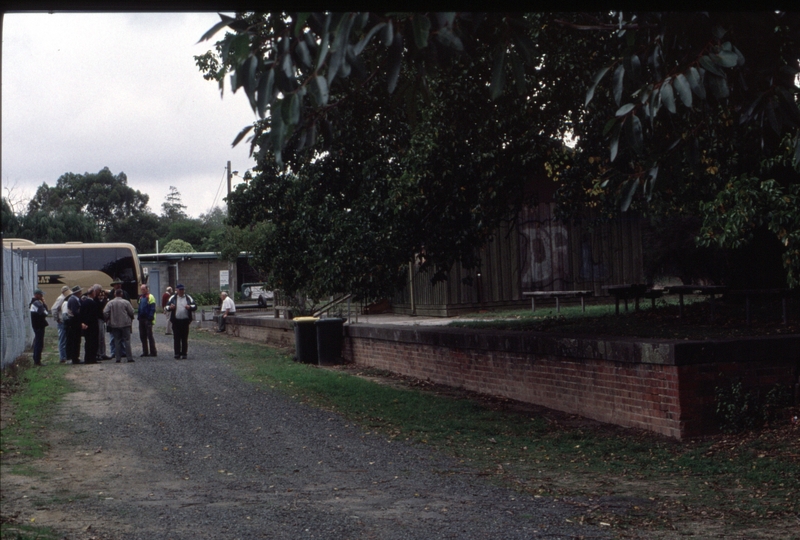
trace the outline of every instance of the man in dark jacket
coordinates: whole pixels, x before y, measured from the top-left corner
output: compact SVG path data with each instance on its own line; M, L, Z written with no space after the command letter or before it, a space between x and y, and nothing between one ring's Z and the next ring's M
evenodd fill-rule
M175 359L187 359L188 336L191 323L193 319L193 312L196 311L197 307L192 297L185 293L185 286L179 283L176 288L176 294L169 299L167 307L173 327L173 334Z
M81 300L80 316L81 324L85 341L84 350L84 364L93 364L97 363L97 352L99 343L98 338L98 326L97 322L99 309L95 297L97 293L97 286L92 286L89 291Z
M31 324L34 332L33 351L33 360L35 366L43 366L41 359L44 341L45 328L49 325L46 319L48 311L43 301L43 291L38 288L34 290L33 297L29 305L31 317Z
M77 285L72 288L72 292L67 301L67 314L62 316L67 329L67 359L74 364L80 364L81 322L80 313L81 307L80 294L82 290L80 286Z

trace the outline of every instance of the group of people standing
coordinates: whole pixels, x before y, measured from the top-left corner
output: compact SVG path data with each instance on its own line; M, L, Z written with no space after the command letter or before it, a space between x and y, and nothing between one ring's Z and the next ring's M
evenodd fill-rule
M82 296L83 288L78 285L71 288L63 286L59 296L48 311L44 299L44 292L37 288L29 305L34 333L33 354L34 366L44 365L41 360L45 328L49 325L46 317L52 312L58 328L58 349L61 363L92 364L113 358L120 364L123 355L128 362L134 362L130 340L134 318L138 318L142 352L141 357L157 357L157 351L153 331L156 320L156 301L146 284L141 286L137 314L132 307L129 296L121 287L123 281L116 279L111 283L112 289L107 292L98 284L93 285ZM198 308L193 299L185 293L185 287L179 283L176 294L168 287L169 295L165 300L162 296L162 306L168 317L168 333L173 333L175 358L187 358L188 335L194 311ZM107 354L105 335L108 331L111 335ZM84 343L83 362L80 357L82 339Z

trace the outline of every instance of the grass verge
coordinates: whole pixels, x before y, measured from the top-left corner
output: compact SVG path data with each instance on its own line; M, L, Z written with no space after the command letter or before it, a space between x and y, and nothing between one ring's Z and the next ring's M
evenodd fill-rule
M58 367L57 330L50 328L45 334L43 361L49 365L39 368L33 367L30 356L24 357L0 375L0 395L3 401L2 427L0 431L0 456L2 469L11 473L32 476L39 474L32 461L43 457L47 449L47 444L41 435L64 395L71 391L72 387L64 377L66 371ZM1 515L0 520L0 539L5 540L47 540L62 537L50 528L17 522L14 516Z
M570 497L583 499L580 520L613 525L623 537L626 531L645 529L668 536L678 530L690 534L743 534L747 537L795 538L800 510L800 456L798 452L799 426L784 422L774 428L738 436L722 436L681 443L647 433L588 421L541 408L478 396L373 371L352 368L324 369L292 362L290 354L258 344L229 339L226 346L234 365L247 380L280 391L297 400L338 413L387 438L427 444L478 469L481 474L520 491L541 496ZM626 501L624 513L619 511L619 501ZM226 339L209 333L204 339Z
M41 368L35 368L28 357L2 373L1 385L4 399L10 399L14 413L13 417L5 420L1 433L0 452L5 456L12 454L35 459L43 456L46 446L39 434L56 409L63 396L73 389L64 376L64 370L58 369L57 332L51 331L46 333L43 360L47 365Z
M782 324L782 307L780 300L768 299L753 305L751 309L751 324L747 325L745 308L742 302L721 302L718 298L714 306L714 316L712 320L710 303L696 298L686 299L682 317L675 298L657 300L655 309L651 307L649 300L644 300L638 312L631 306L627 313L621 306L620 314L616 316L614 304L587 305L585 313L580 306L563 306L558 314L554 307L536 310L524 309L483 312L462 317L450 323L450 327L487 328L498 330L541 331L574 335L609 336L625 336L658 339L709 339L761 335L780 335L800 333L800 306L797 301L790 301L787 306L788 325Z

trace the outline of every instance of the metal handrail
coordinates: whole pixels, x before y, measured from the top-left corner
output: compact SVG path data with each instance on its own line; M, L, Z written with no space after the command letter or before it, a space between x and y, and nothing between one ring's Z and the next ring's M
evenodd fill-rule
M331 309L337 305L345 301L350 299L352 296L352 292L330 302L314 312L313 315L314 317L318 317L324 313L328 312Z

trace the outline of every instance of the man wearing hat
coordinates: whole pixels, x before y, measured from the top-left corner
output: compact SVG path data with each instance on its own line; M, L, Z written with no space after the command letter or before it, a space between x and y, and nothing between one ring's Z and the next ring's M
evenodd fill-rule
M51 311L57 324L58 332L58 346L60 363L65 363L67 359L67 334L65 325L63 319L63 314L66 310L67 305L66 300L72 294L70 288L64 284L61 289L61 293L51 307Z
M121 288L123 281L116 277L111 283L112 289L109 291L108 298L113 300L116 296L116 290L122 290L123 295L122 296L125 300L130 301L130 297L128 293ZM112 332L109 342L109 351L111 357L115 357L116 340ZM121 356L127 356L127 352L125 343L122 343Z
M31 324L34 332L33 351L33 360L35 366L44 366L41 360L44 341L45 328L49 325L46 319L48 312L46 306L43 301L43 290L36 288L33 293L33 297L29 304L29 308L31 316Z
M67 305L67 309L66 313L62 313L62 319L64 322L67 335L67 342L66 346L67 358L74 364L80 364L81 325L80 314L81 305L80 298L82 289L79 284L71 288L71 294L66 301Z
M108 296L112 299L115 298L115 290L120 290L123 283L123 281L116 277L115 280L111 282L112 290L110 291ZM128 293L123 290L123 299L130 301L130 297Z
M176 285L176 294L169 299L167 309L170 313L170 320L172 321L173 329L174 351L175 359L187 359L188 336L189 330L193 317L193 312L196 311L197 307L192 297L185 293L185 288L183 284Z
M98 314L102 313L95 299L98 291L102 287L96 284L90 287L85 295L81 300L80 319L84 337L84 364L93 364L97 363L97 354L99 342L98 333Z

